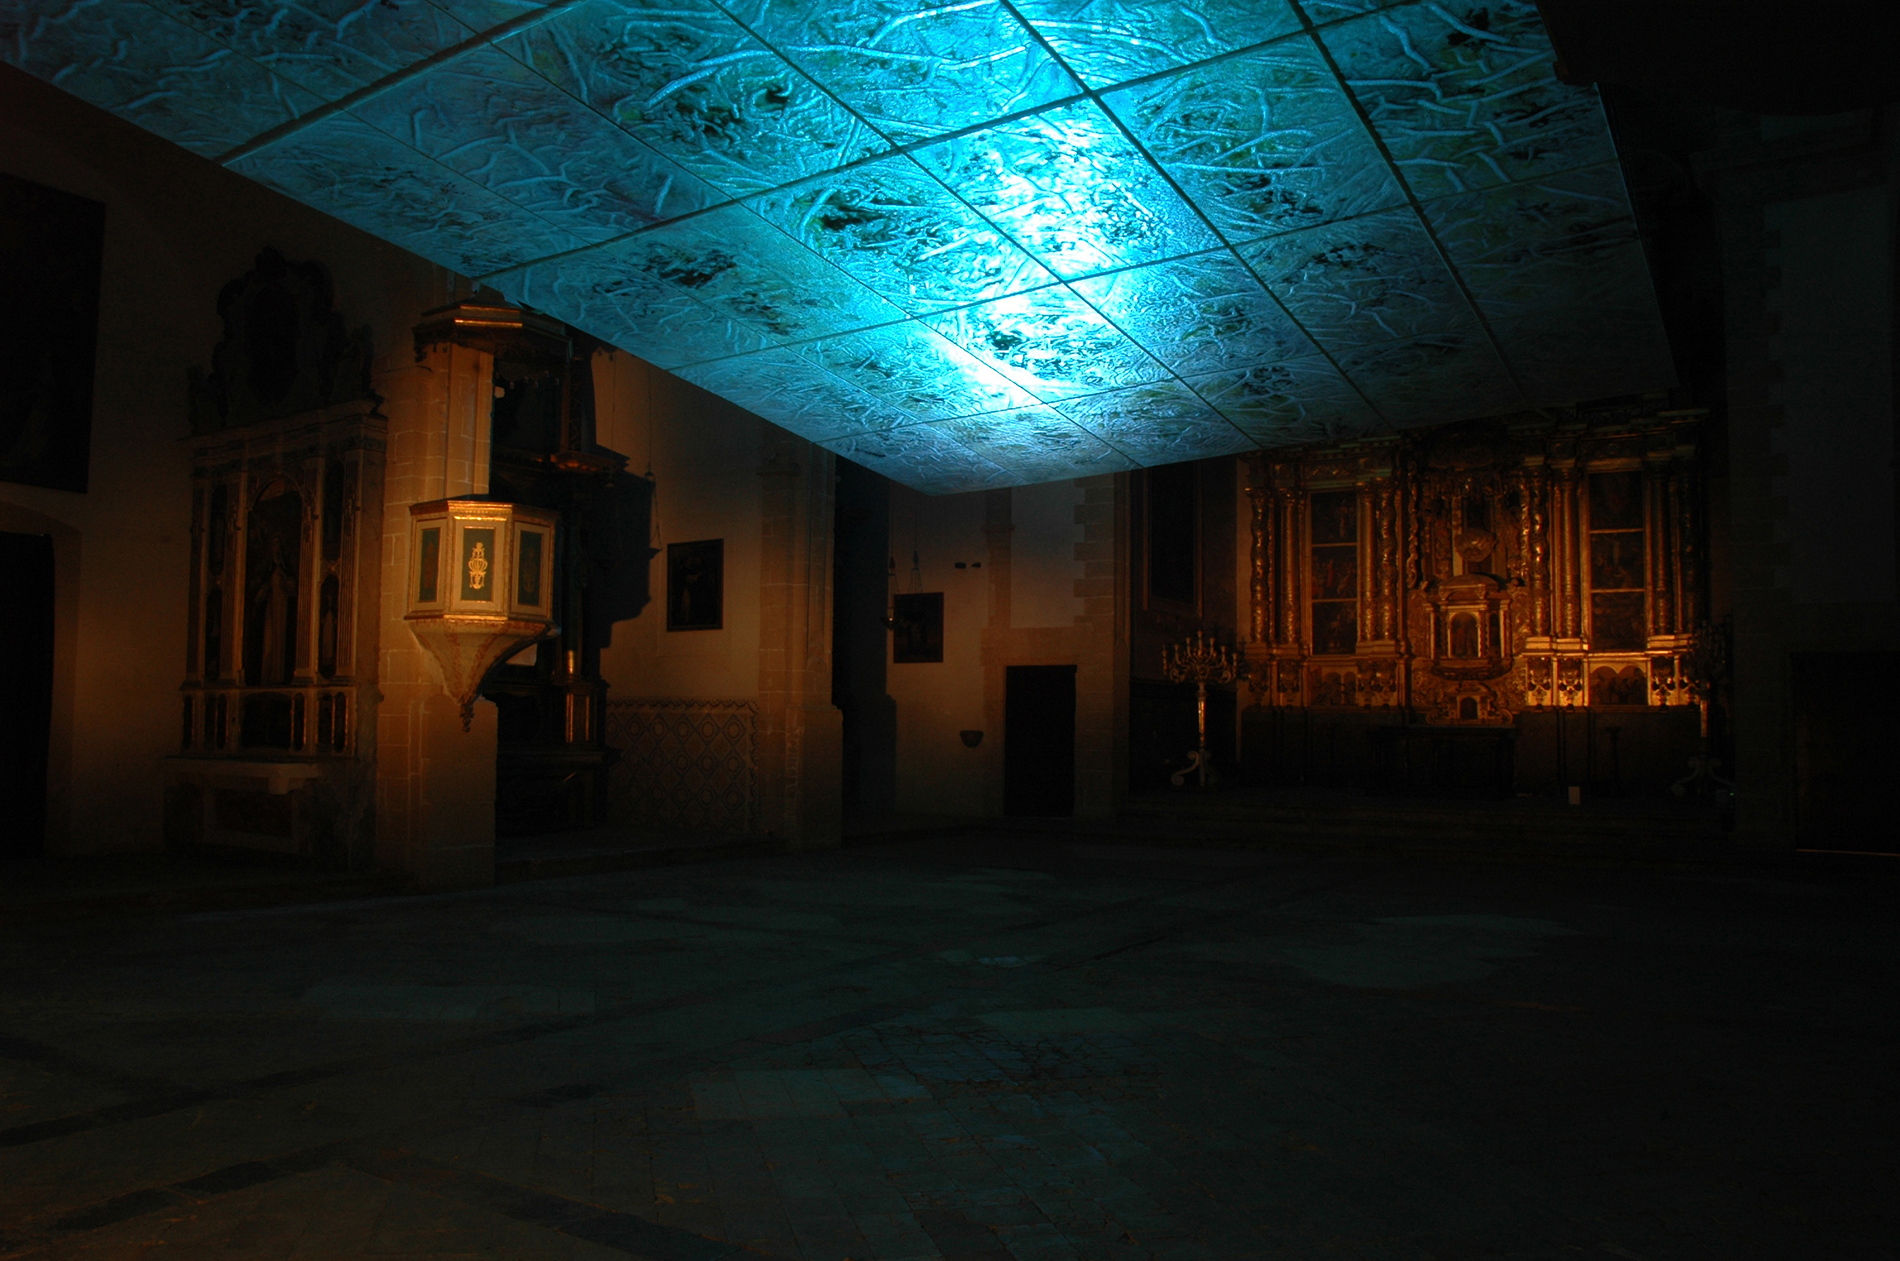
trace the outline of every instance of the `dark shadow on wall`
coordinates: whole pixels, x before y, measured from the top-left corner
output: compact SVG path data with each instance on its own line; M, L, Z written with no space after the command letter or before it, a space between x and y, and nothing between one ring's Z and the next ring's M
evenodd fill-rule
M614 624L638 617L651 601L651 560L659 551L651 545L651 524L656 482L651 478L624 474L615 478L610 487L592 498L581 518L582 552L591 568L586 578L589 587L587 641L599 649L611 645Z

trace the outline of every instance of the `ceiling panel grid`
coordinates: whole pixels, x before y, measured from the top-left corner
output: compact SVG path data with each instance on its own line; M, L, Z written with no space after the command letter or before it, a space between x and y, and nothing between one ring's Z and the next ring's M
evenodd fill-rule
M945 0L576 0L546 4L504 1L25 0L0 17L0 57L206 157L569 322L907 485L938 493L1040 481L1576 401L1673 384L1660 318L1608 129L1594 92L1557 83L1548 39L1531 3L1353 0Z

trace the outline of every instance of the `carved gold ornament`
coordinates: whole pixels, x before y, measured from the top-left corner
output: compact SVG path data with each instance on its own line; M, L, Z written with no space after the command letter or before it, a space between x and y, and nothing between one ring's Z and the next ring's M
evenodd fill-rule
M473 544L467 566L469 587L475 591L483 588L490 564L486 557L484 544L477 542Z

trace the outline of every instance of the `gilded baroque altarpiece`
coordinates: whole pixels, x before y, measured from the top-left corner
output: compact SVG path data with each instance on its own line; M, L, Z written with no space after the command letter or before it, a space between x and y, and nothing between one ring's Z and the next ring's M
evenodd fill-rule
M1507 725L1526 708L1693 706L1698 684L1689 665L1697 625L1703 620L1704 552L1698 443L1701 410L1554 420L1541 417L1396 435L1291 454L1253 456L1247 482L1251 511L1251 621L1246 649L1252 704L1271 707L1404 708L1424 724Z

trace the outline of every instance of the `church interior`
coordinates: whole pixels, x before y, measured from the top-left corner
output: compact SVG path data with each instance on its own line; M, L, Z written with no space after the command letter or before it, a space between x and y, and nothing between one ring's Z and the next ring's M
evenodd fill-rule
M1102 0L25 1L0 14L0 576L0 1256L868 1258L1894 1256L1890 998L1899 648L1900 102L1879 5L1833 0L1802 24L1677 0L1231 0L1152 4Z

